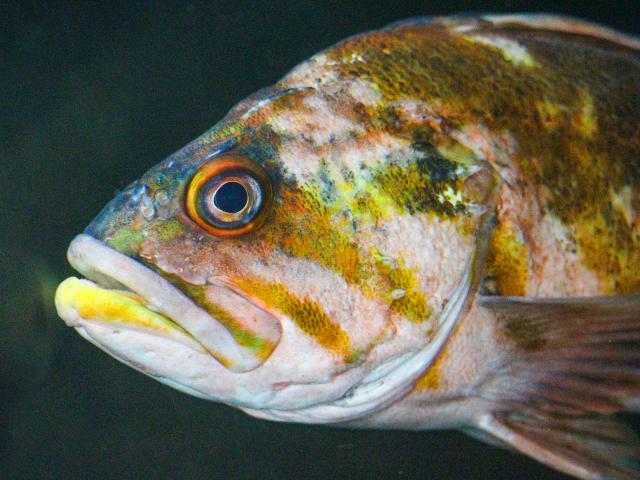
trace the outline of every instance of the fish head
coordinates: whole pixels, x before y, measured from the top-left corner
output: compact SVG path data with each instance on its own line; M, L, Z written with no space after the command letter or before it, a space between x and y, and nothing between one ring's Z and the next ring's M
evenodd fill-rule
M407 378L372 402L366 388L397 371L436 340L446 316L463 303L489 180L476 156L441 130L438 118L423 105L411 100L388 105L371 84L332 69L322 54L293 71L279 83L242 101L214 128L156 166L114 198L69 248L68 259L86 279L67 279L58 290L56 301L59 315L87 339L125 363L173 387L201 397L231 404L266 418L288 418L284 412L310 412L325 407L324 415L299 414L300 421L336 421L347 417L330 409L358 391L362 406L357 409L359 416L401 392Z

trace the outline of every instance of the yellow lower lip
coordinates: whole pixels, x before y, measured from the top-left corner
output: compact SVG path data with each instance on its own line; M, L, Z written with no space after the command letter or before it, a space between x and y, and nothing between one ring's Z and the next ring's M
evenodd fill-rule
M56 307L60 316L66 319L78 317L89 322L98 322L145 331L193 345L198 343L185 331L181 327L165 316L150 309L143 298L133 293L106 289L99 286L90 281L71 277L63 281L56 290L55 301Z

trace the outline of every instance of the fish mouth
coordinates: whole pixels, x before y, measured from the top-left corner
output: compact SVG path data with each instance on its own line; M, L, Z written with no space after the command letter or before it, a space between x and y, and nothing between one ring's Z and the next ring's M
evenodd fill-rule
M208 353L231 371L244 372L254 369L264 362L265 358L251 349L238 344L229 330L209 313L198 305L168 280L144 265L86 234L79 234L70 244L67 254L70 264L87 279L71 277L62 282L56 291L55 302L59 316L70 326L76 328L80 334L102 348L99 339L92 338L87 327L96 324L119 330L134 330L185 345L200 353ZM229 295L238 295L230 290Z

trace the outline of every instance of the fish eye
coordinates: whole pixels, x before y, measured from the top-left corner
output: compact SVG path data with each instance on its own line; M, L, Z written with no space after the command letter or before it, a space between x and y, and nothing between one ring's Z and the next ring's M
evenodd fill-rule
M234 237L248 233L261 225L269 212L272 200L271 184L266 173L259 165L249 158L235 154L227 154L213 158L199 168L190 181L186 191L185 206L188 216L201 227L214 235L224 237Z
M213 196L214 207L229 214L235 214L242 211L248 204L248 196L247 189L240 179L228 179L226 182L219 186Z

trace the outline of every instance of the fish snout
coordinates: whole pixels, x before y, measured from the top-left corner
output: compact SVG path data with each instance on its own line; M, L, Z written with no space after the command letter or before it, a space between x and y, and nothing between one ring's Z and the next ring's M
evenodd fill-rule
M218 311L209 311L178 288L167 279L141 263L87 234L80 234L72 242L68 250L68 258L71 265L90 280L68 279L61 283L56 293L56 305L59 315L71 326L77 328L87 323L100 325L126 332L130 330L141 331L185 344L200 352L207 352L228 369L235 372L246 372L259 366L269 357L279 340L281 332L277 320L242 297L221 285L216 286L216 293L227 300L226 308L239 310L255 324L267 326L261 330L250 332L240 324L230 324L221 307Z

